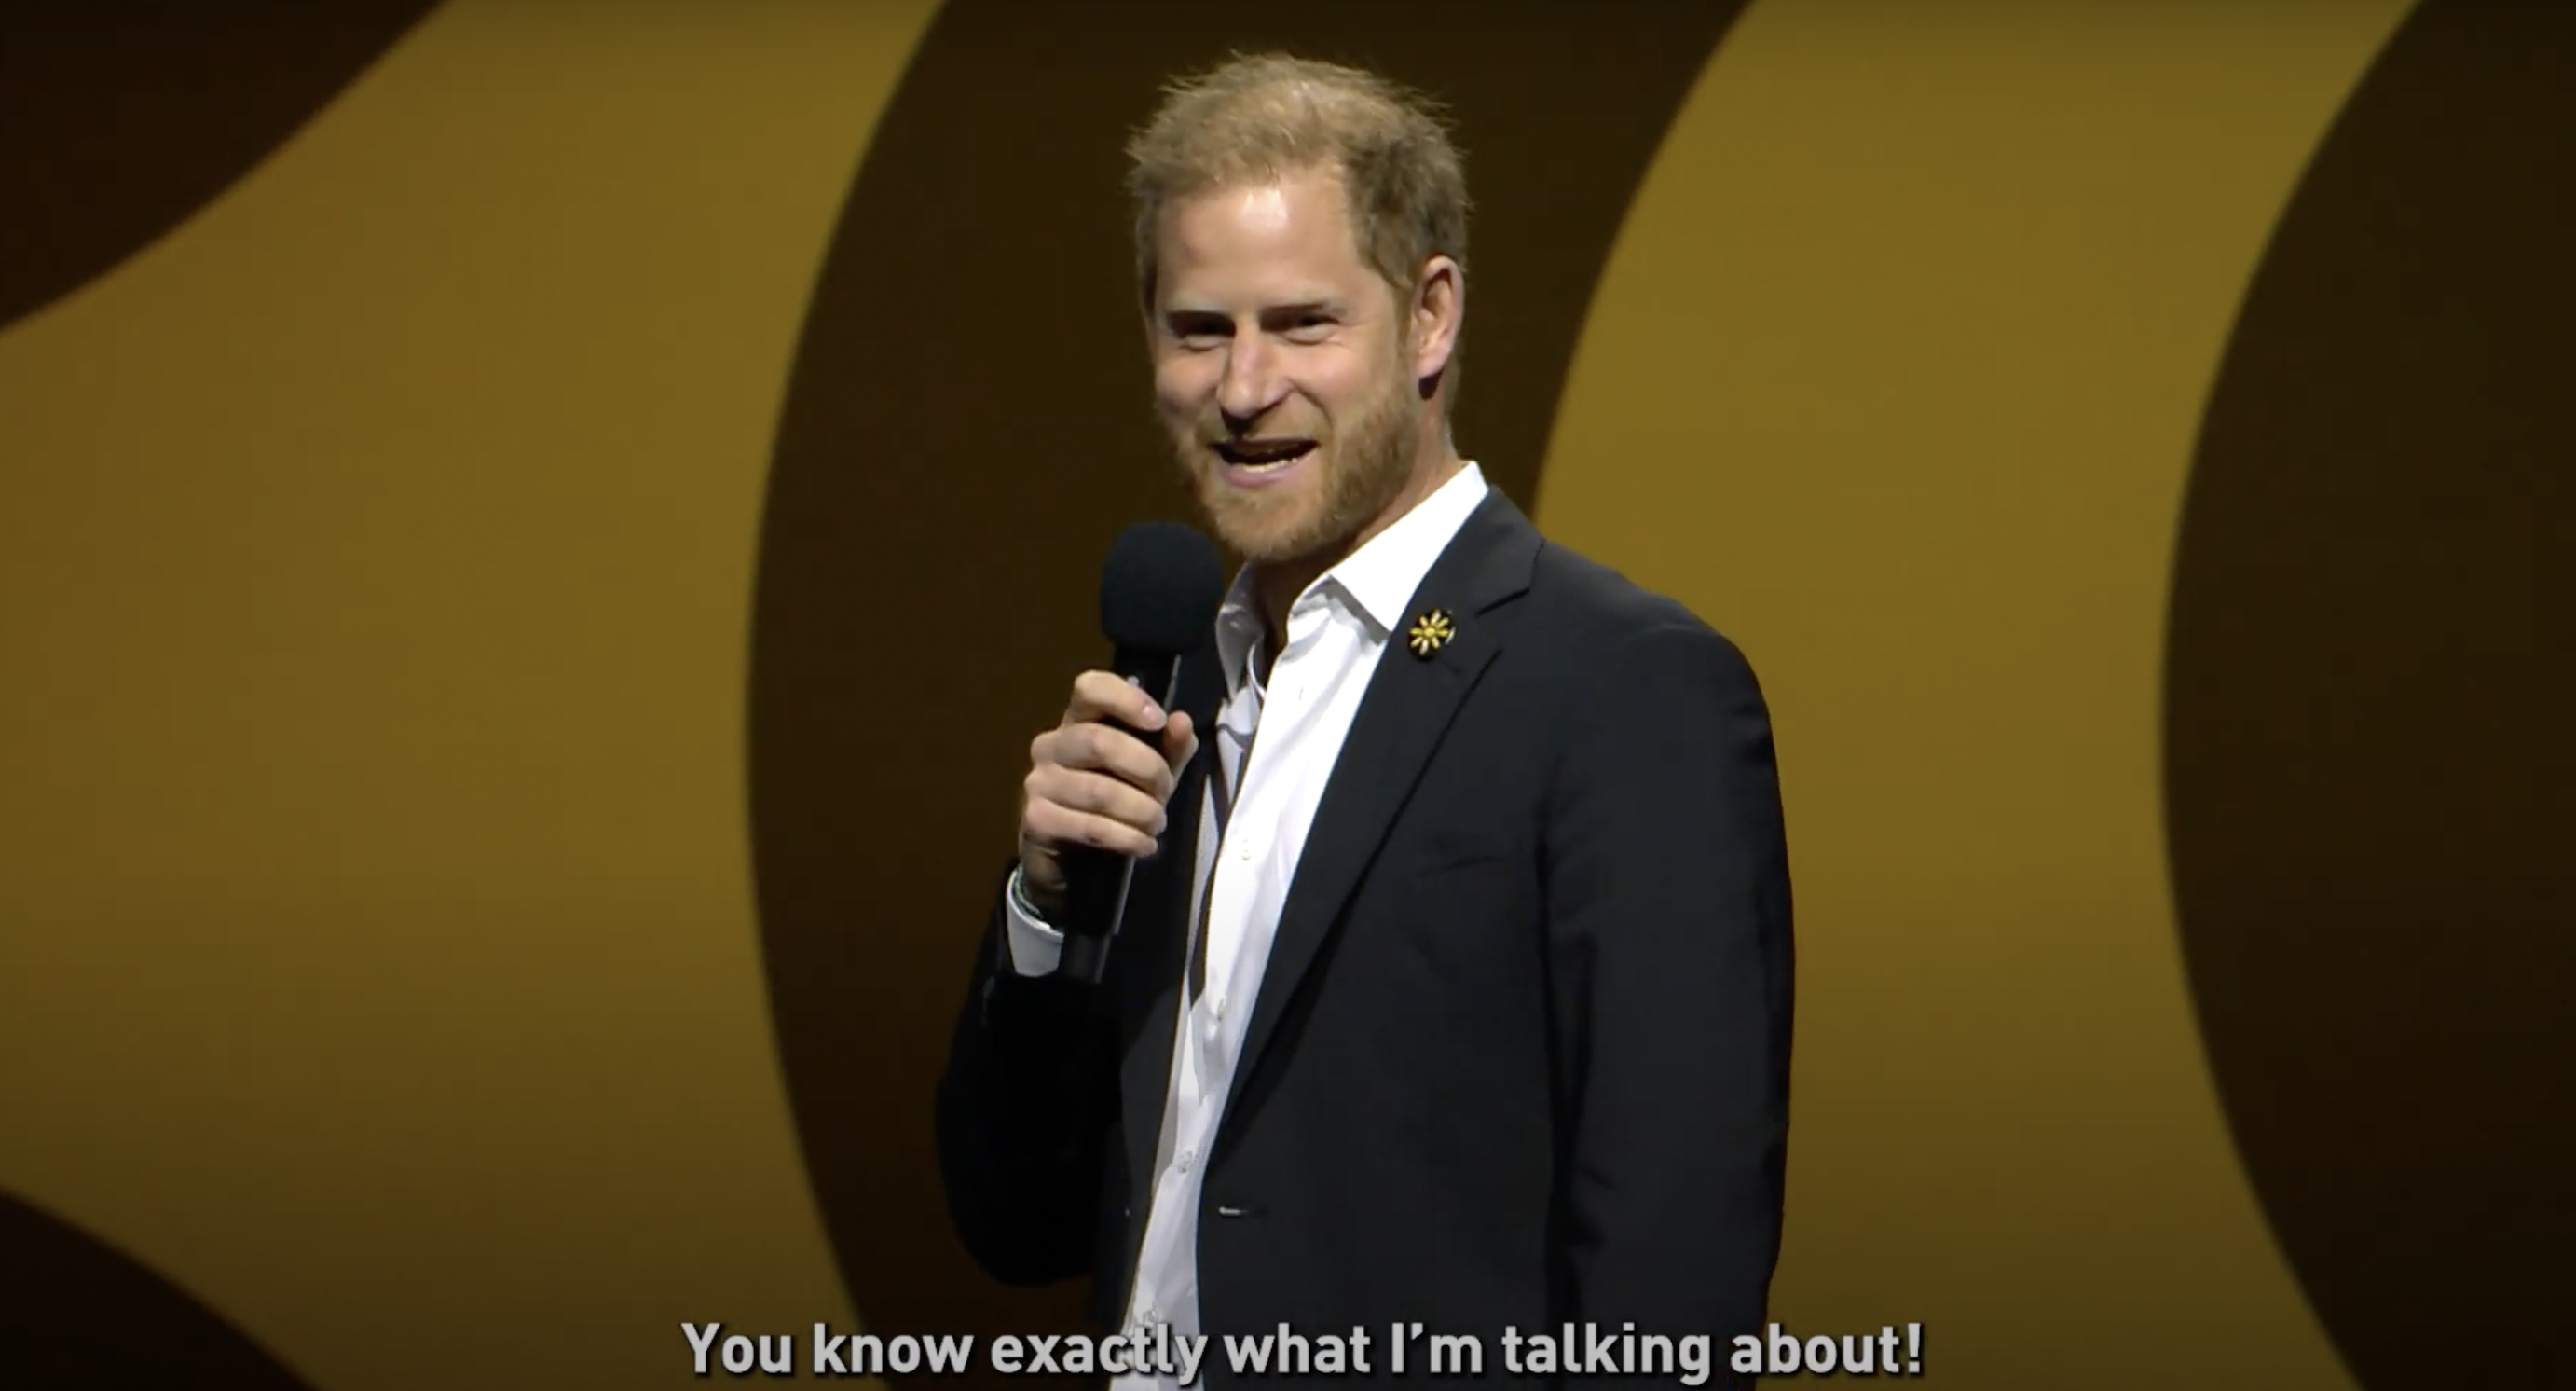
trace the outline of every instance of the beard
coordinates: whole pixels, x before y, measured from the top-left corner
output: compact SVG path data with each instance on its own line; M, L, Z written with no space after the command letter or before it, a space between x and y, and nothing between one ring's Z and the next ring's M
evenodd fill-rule
M1230 484L1208 444L1225 436L1209 422L1196 422L1171 432L1181 471L1205 521L1223 543L1250 563L1276 565L1316 557L1344 546L1395 502L1410 480L1418 423L1414 383L1397 371L1348 420L1329 423L1305 465L1305 476L1273 488L1247 489Z

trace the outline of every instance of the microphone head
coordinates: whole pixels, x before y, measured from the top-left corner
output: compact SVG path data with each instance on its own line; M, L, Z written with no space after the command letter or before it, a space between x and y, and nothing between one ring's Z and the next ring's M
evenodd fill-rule
M1224 563L1215 545L1195 529L1177 522L1136 523L1121 535L1102 568L1100 610L1103 633L1120 651L1175 657L1195 649L1208 638L1225 593Z

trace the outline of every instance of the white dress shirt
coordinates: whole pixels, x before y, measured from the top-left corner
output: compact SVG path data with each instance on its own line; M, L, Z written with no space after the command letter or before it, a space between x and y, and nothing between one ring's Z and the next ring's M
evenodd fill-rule
M1174 1336L1200 1334L1196 1246L1204 1158L1212 1146L1275 932L1317 806L1386 642L1411 620L1405 610L1423 579L1489 490L1480 469L1471 461L1433 494L1307 587L1287 613L1284 644L1265 681L1258 676L1265 629L1246 571L1239 575L1217 619L1217 644L1229 693L1212 736L1217 761L1202 801L1191 923L1205 984L1179 1013L1150 1209L1126 1316L1131 1329L1169 1323ZM1063 938L1023 909L1015 877L1007 917L1012 969L1026 976L1055 970ZM1112 1391L1178 1391L1171 1378L1131 1375L1114 1381Z

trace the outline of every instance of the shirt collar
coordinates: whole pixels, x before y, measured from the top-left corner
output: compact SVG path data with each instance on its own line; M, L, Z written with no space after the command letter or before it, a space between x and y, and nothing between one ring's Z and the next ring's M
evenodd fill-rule
M1299 605L1316 596L1334 596L1372 627L1380 639L1393 630L1422 581L1487 494L1488 486L1477 463L1468 460L1450 480L1312 583L1299 597ZM1229 689L1241 689L1252 668L1251 657L1265 634L1249 565L1240 570L1219 613L1216 637Z

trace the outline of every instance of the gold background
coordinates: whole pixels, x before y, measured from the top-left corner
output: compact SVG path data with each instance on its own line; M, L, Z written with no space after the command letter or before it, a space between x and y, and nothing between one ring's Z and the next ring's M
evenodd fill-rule
M1009 769L1088 637L1089 568L1118 520L1167 506L1127 320L1091 313L1124 289L1112 143L1087 170L1107 200L1075 217L1047 200L952 247L965 284L1028 236L1106 252L1069 331L1114 346L1078 367L1018 336L1045 301L893 306L917 266L831 262L848 217L901 219L852 192L934 22L974 35L932 0L646 6L447 0L219 195L0 335L0 1192L160 1277L319 1391L661 1385L688 1380L679 1324L997 1328L1062 1317L1070 1301L988 1291L944 1249L926 1196L927 1082L1008 828ZM2162 683L2173 559L2204 417L2244 301L2307 167L2412 7L2403 0L2075 6L2020 1L1758 0L1716 16L1650 140L1599 272L1551 289L1488 199L1497 280L1475 280L1461 445L1507 480L1550 535L1682 598L1746 646L1774 701L1800 901L1801 990L1791 1208L1774 1316L1808 1334L1923 1322L1929 1376L1968 1388L2356 1387L2268 1223L2205 1054L2168 877ZM914 452L859 448L846 403L940 333L984 342L944 395L912 399ZM1521 442L1477 432L1528 397L1506 361L1515 311L1547 293L1581 309L1562 376ZM1068 16L1018 57L1077 87L1156 10L1133 1ZM1451 37L1579 61L1559 34L1623 21L1609 7ZM1050 97L1000 83L971 94L1002 131L1054 121ZM1048 390L1113 425L1067 432ZM834 686L795 677L827 645Z

